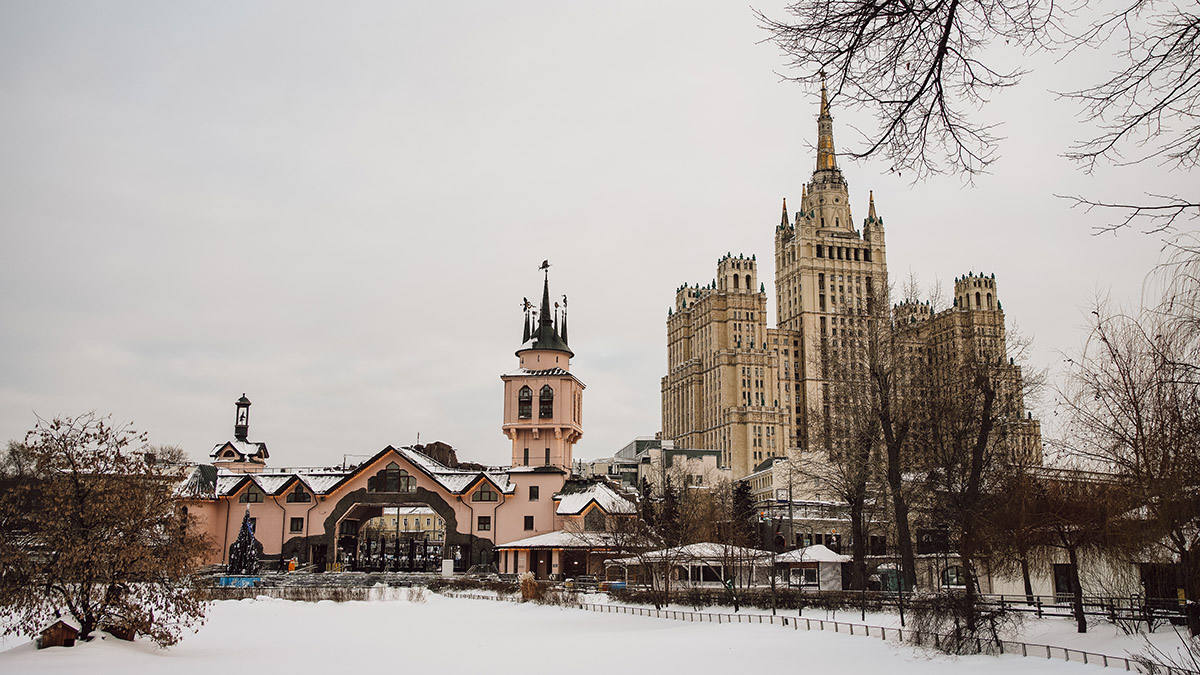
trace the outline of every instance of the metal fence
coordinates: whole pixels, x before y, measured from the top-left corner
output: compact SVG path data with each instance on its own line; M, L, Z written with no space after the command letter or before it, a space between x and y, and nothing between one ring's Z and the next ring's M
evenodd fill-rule
M937 648L954 640L954 636L913 631L909 629L858 624L833 620L776 615L699 612L684 610L660 609L623 605L582 603L567 602L562 605L598 613L616 613L674 620L723 624L765 624L779 626L785 629L826 631L889 641L932 645ZM1160 673L1164 675L1197 675L1198 671L1158 664L1151 671L1131 658L1110 655L1050 645L1009 641L987 641L977 637L972 653L1019 655L1023 657L1054 659L1117 668L1140 673ZM495 596L445 591L443 595L459 598L519 602L519 596Z

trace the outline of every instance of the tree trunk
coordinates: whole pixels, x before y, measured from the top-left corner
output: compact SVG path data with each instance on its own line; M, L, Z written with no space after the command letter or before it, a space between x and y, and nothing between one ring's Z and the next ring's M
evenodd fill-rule
M851 501L850 508L852 547L852 573L850 585L850 590L864 590L866 586L866 529L864 519L864 502L860 499Z
M1078 633L1087 633L1087 628L1086 617L1084 613L1082 590L1080 579L1078 563L1078 556L1076 548L1072 546L1067 548L1069 563L1069 571L1072 589L1072 609L1076 620Z
M1027 605L1034 605L1036 601L1033 594L1031 579L1030 567L1027 554L1023 553L1020 556L1020 563L1026 598Z
M1184 548L1180 553L1180 567L1183 574L1183 586L1185 598L1185 613L1189 634L1194 638L1200 635L1200 556L1196 550Z
M897 544L901 558L901 591L910 591L915 588L916 582L915 556L909 521L909 507L902 493L902 475L899 443L889 443L887 450L888 459L887 478L892 499L893 513L896 528Z

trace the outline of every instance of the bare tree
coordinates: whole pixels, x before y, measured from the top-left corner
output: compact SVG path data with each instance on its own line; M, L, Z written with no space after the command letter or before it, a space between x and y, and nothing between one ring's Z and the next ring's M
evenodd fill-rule
M876 367L873 335L884 324L869 318L861 312L850 312L845 319L855 328L847 329L853 334L842 337L839 349L823 355L828 377L823 400L816 402L809 416L823 422L810 432L820 452L806 461L796 462L805 478L818 480L823 487L832 491L847 504L850 524L851 564L850 589L863 590L867 584L867 546L872 512L878 504L883 492L880 483L884 443L880 427L880 409L889 403L881 401L873 377Z
M1063 473L1056 476L1045 476L1039 483L1035 509L1039 514L1044 525L1041 536L1034 535L1035 540L1047 546L1067 552L1071 594L1071 604L1079 633L1085 633L1088 627L1084 610L1080 560L1081 555L1103 551L1109 555L1114 555L1134 542L1133 536L1141 528L1135 527L1133 514L1135 505L1126 486L1108 476L1082 473Z
M1092 313L1091 335L1079 357L1070 360L1069 381L1058 397L1070 421L1071 451L1078 457L1117 472L1129 481L1135 498L1148 512L1147 530L1155 533L1148 552L1179 561L1186 596L1189 633L1200 636L1200 498L1200 384L1196 364L1200 362L1200 333L1187 329L1192 324L1166 312L1144 312L1134 315L1120 314L1099 305Z
M1193 4L1132 0L1117 11L1095 10L1085 4L1076 8L1035 0L884 0L864 3L853 0L800 0L787 9L792 18L784 22L756 11L756 16L799 74L790 79L811 83L829 78L834 98L875 113L877 128L864 134L862 147L846 154L854 158L883 156L897 172L908 171L917 178L944 172L974 175L986 169L998 156L999 141L994 125L976 118L992 92L1018 84L1024 72L1001 64L1006 56L1000 46L1027 52L1106 48L1116 40L1115 55L1124 65L1106 81L1062 94L1082 104L1085 118L1099 126L1096 135L1076 142L1066 154L1089 170L1100 160L1124 165L1159 159L1177 169L1190 170L1200 161L1200 58L1200 19ZM1141 220L1152 230L1171 227L1178 218L1200 216L1200 203L1195 196L1151 195L1147 203L1103 201L1071 196L1077 205L1123 212L1115 228ZM1126 157L1129 147L1137 148L1133 158Z
M143 435L125 427L113 427L106 419L91 415L40 421L21 443L10 443L3 477L7 487L0 495L0 523L4 524L0 546L5 564L0 591L8 633L33 634L63 612L79 623L81 638L87 638L97 629L107 627L130 630L165 646L179 641L182 630L202 620L206 603L192 588L192 576L209 545L174 504L174 488L185 476L179 465L168 463L170 452L150 453Z

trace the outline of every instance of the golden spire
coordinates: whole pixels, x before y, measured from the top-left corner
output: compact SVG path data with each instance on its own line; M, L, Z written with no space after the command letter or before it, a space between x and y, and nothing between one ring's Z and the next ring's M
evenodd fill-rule
M869 210L869 220L874 221L877 219L876 209L873 197L873 189L870 193Z
M824 72L822 70L821 99L820 113L818 118L817 171L837 169L836 163L833 136L832 119L829 108Z

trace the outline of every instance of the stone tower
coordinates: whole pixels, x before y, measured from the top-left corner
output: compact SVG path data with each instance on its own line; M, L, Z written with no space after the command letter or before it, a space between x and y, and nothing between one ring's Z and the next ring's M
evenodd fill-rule
M722 450L722 465L732 468L736 476L748 475L763 460L785 453L780 429L782 414L777 395L777 360L769 348L766 318L766 294L757 277L757 262L753 256L727 254L717 262L717 276L705 287L684 285L677 289L674 307L670 310L667 323L669 371L662 380L663 438L676 441L676 446Z
M504 386L504 406L503 431L512 443L512 466L554 466L570 472L574 446L582 436L582 393L585 385L570 373L570 360L574 355L567 342L566 296L562 300L562 305L551 303L548 285L548 264L542 263L546 272L540 306L536 312L526 300L524 312L523 343L516 353L519 360L517 369L501 376Z

